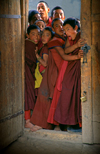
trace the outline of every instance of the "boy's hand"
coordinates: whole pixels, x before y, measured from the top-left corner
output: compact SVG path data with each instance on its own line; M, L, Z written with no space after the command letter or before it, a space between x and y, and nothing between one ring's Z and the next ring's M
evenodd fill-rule
M81 38L80 38L77 43L77 47L81 47L85 45L86 44L86 40Z
M38 54L38 47L36 47L35 52L35 54Z
M79 50L79 52L77 56L78 56L78 60L79 59L83 58L83 50Z

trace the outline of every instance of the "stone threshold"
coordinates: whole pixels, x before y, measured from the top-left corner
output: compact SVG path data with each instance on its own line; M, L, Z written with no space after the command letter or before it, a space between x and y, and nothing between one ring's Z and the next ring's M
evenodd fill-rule
M26 128L24 128L24 137L31 138L41 138L39 139L43 138L41 139L51 140L55 140L59 141L64 140L67 142L76 143L82 143L82 133L71 132L59 131L51 130L41 129L35 132L31 132L30 129Z

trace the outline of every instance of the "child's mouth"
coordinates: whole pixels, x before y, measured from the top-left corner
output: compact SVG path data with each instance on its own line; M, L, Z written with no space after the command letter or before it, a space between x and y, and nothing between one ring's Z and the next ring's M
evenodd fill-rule
M71 37L71 36L68 36L69 40L73 39Z
M33 41L36 43L39 41L37 40Z

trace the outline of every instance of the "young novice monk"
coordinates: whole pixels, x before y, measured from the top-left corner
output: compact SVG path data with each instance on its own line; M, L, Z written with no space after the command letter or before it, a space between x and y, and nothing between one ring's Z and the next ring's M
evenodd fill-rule
M43 44L43 47L42 45L41 49L38 50L38 48L36 48L36 52L35 50L37 61L37 65L39 66L39 70L41 74L40 75L44 76L43 75L47 66L48 60L48 55L49 53L47 43L52 39L54 34L51 27L45 27L43 31L41 39ZM38 88L41 87L39 85L41 82L40 83L40 78L37 78L39 75L39 71L36 77L36 84L37 83L39 83L37 89Z
M46 25L44 21L40 19L41 20L36 20L34 24L37 25L40 29L40 35L42 36L43 29L47 26Z
M59 125L59 123L57 123L54 119L54 115L55 111L58 101L61 91L61 85L65 71L67 67L68 63L67 61L63 61L62 68L61 66L61 71L59 71L59 75L57 80L55 89L52 101L50 109L49 114L47 121L49 123L56 124L54 125ZM59 48L60 47L54 47L57 49L55 50L61 50L59 51L64 50ZM67 60L71 60L70 58L73 57L72 55L66 55L70 57L69 58L69 59ZM78 26L78 30L80 28L79 24ZM64 127L61 127L62 131ZM80 45L79 43L79 47L82 47ZM76 60L75 57L74 58L73 60ZM78 55L74 55L76 56ZM68 42L68 39L67 40Z
M28 19L29 25L35 24L34 23L35 21L41 19L41 17L38 11L36 10L30 10L28 15Z
M34 110L33 115L32 113L31 123L35 124L35 126L30 130L35 131L42 128L49 129L53 129L52 125L48 123L47 124L47 119L49 110L51 103L51 98L53 94L54 89L57 77L57 75L59 68L61 64L62 59L56 51L54 48L54 52L53 56L52 55L50 51L49 50L48 64L45 72L43 78L41 85L38 92L38 95ZM58 27L56 32L59 34L55 34L54 41L49 41L51 45L51 47L60 46L61 46L65 43L64 32L63 34L62 23L63 25L62 20L60 21L59 22L60 18L58 24L56 23ZM49 49L52 50L53 52L53 49ZM54 58L52 57L54 56ZM56 64L55 62L56 60Z
M51 28L52 19L51 21L51 17L50 19L48 14L50 11L50 9L47 3L48 2L43 1L39 1L37 5L37 10L40 14L43 21L45 22L46 26L50 26Z
M35 124L35 126L32 126L34 127L30 129L33 131L35 131L42 128L49 129L53 129L52 125L47 122L48 115L51 103L51 100L53 96L54 88L56 83L57 75L58 77L58 72L60 69L62 63L63 57L66 61L67 60L69 59L69 56L65 54L64 55L64 50L63 52L57 51L53 48L55 48L55 46L59 46L61 50L62 49L62 45L65 43L64 34L62 27L63 22L62 21L61 19L55 19L53 22L53 30L58 34L55 34L55 37L50 41L49 42L49 46L50 50L49 54L48 63L41 85L39 89L39 91L36 103L31 119L31 123ZM79 59L81 57L80 53L77 55L73 55L75 56L70 57L70 60L77 59Z
M35 50L37 45L40 38L40 30L38 26L34 25L30 25L27 29L27 38L29 38L25 40L25 118L26 122L25 127L31 127L32 125L30 122L29 124L30 120L30 112L31 108L32 110L34 109L35 101L35 90L34 92L35 79L34 75L36 66L36 59Z
M81 93L81 68L80 59L79 59L72 61L68 61L68 65L65 72L62 84L62 88L61 92L55 112L54 119L54 120L61 124L66 125L75 125L79 123L81 123L81 103L80 99ZM65 49L65 53L71 53L71 55L77 55L81 46L82 46L86 43L84 39L80 39L80 31L79 33L80 28L79 23L76 19L72 18L69 18L64 21L63 27L68 39L67 40Z
M55 18L59 18L63 20L65 19L64 10L59 6L54 7L51 11L51 19L54 20Z

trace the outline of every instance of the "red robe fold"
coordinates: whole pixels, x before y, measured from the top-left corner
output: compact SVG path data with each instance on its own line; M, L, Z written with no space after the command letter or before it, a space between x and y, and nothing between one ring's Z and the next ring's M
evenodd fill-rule
M68 64L68 61L66 61L62 60L61 66L59 72L56 84L54 91L54 93L50 108L48 117L47 122L55 125L59 125L59 123L54 120L54 116L56 107L58 102L58 98L59 99L62 88L62 83L64 74Z
M54 120L61 124L68 125L75 125L80 122L81 122L81 103L80 99L81 93L81 73L80 60L76 60L72 61L69 61L68 64L67 68L65 72L62 84L62 89L58 103L55 111ZM72 45L76 43L79 39L80 37L80 33L79 33L74 41L69 40L70 45ZM74 55L78 53L79 49L78 47L77 49L72 52L72 55Z
M46 26L46 27L50 26L48 27L52 27L51 22L52 24L52 21L50 17L49 16L48 22Z
M36 66L36 58L35 53L36 45L30 40L26 39L25 42L25 110L29 110L31 109L33 110L35 103L35 92L34 88L35 84L35 79L34 74Z
M55 86L58 74L58 72L60 65L62 61L62 59L55 49L53 48L49 50L48 64L46 70L44 74L42 82L38 92L38 95L35 107L33 111L32 117L31 118L31 122L36 125L41 126L43 128L48 129L52 129L52 125L48 123L47 122L48 115L51 103L51 99L53 96ZM61 39L57 38L53 38L55 39L51 40L53 42L47 45L49 46L47 47L56 46L54 45L59 46L65 43L63 42L65 41L60 42L63 39L59 38ZM58 39L59 41L58 43L57 41Z

